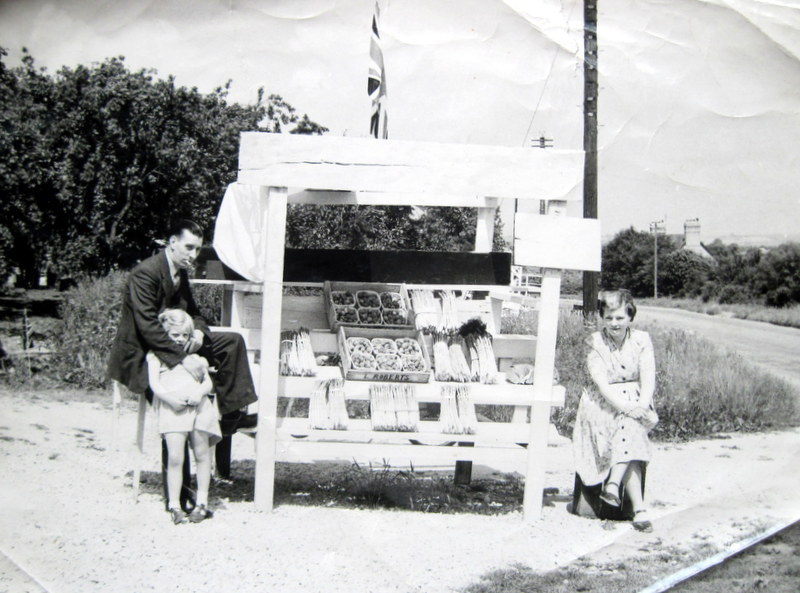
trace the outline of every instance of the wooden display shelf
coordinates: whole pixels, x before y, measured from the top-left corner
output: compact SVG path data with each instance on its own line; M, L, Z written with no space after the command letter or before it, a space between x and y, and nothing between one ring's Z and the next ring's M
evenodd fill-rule
M275 442L275 457L277 461L286 462L340 461L352 463L354 461L379 467L412 467L416 470L448 467L452 470L453 464L460 461L469 461L493 467L516 467L518 471L523 472L529 455L529 448L490 446L471 447L419 446L411 444L315 441L303 439L280 439Z
M480 405L501 405L528 406L538 402L533 385L519 385L503 382L494 384L439 382L433 380L428 383L414 383L418 402L441 402L441 387L446 385L469 386L473 403ZM278 396L292 398L308 398L319 381L343 378L339 367L318 367L319 373L314 377L296 377L280 376L278 383ZM408 385L407 383L371 382L365 381L345 381L343 387L346 399L359 400L369 400L369 385L374 384L389 385L387 384ZM553 384L545 403L555 406L563 406L565 399L565 387Z
M370 419L349 419L347 430L316 430L308 428L308 418L279 418L278 423L278 436L285 439L308 438L320 441L335 441L345 439L349 441L376 442L406 444L411 440L417 440L426 445L436 445L448 442L470 442L482 445L508 445L514 443L526 444L530 436L530 426L523 423L499 422L478 422L474 434L456 434L442 432L440 420L421 420L416 432L384 431L372 430Z

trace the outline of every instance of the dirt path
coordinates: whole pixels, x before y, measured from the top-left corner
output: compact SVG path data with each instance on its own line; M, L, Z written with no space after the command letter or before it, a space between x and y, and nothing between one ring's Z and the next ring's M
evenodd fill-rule
M788 461L800 455L800 431L739 436L677 445L660 445L648 475L648 489L657 531L650 535L636 534L628 524L607 525L568 514L565 497L544 509L541 519L528 526L517 513L504 516L443 515L381 510L358 510L282 505L269 515L256 512L251 502L230 501L218 487L211 495L218 516L200 525L172 526L159 498L157 436L149 431L145 485L138 504L131 503L130 475L135 409L127 401L116 447L111 443L111 413L106 400L75 401L74 395L0 394L0 468L5 478L0 493L0 550L9 560L0 564L0 590L70 593L134 593L181 589L198 593L234 590L243 593L256 591L450 593L478 580L482 574L517 563L535 570L548 570L593 552L614 550L614 557L668 552L677 555L700 544L721 547L747 536L764 525L799 512L796 493L800 487L800 477ZM548 449L547 486L571 493L573 475L569 441L557 438ZM253 458L253 442L245 437L235 437L234 460ZM26 573L36 578L26 588L8 589L16 576L18 584Z

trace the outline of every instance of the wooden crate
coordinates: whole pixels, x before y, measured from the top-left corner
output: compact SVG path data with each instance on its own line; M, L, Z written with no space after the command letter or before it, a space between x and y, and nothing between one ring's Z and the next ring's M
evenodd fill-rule
M342 365L342 374L346 380L390 382L428 383L431 378L431 360L420 331L415 330L360 327L351 327L341 326L338 331L339 352ZM380 370L352 369L350 354L345 341L350 337L363 337L368 339L377 338L412 338L418 342L422 351L422 356L428 369L427 371L392 371Z
M331 330L335 333L341 327L348 327L400 329L414 329L415 325L413 312L410 299L405 285L401 284L370 283L338 282L325 281L323 288L326 312ZM335 307L332 298L332 293L342 291L351 292L354 297L359 290L373 291L379 294L383 292L393 292L399 294L407 314L407 324L372 324L341 322L336 319ZM356 311L359 308L355 304Z

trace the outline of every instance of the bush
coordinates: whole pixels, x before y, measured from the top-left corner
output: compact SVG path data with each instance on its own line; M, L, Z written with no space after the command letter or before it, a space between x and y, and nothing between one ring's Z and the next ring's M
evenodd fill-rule
M224 286L216 284L198 284L193 286L192 292L201 315L209 325L216 326L221 325L221 315Z
M719 291L717 299L720 304L748 303L753 301L754 296L751 290L747 287L743 285L732 284L728 284L721 287Z
M86 277L79 280L76 287L67 291L60 306L61 322L53 339L54 343L58 344L59 352L54 361L54 370L63 381L87 388L102 388L106 386L107 376L106 370L108 355L118 326L121 309L122 293L127 276L125 272L114 272L103 278Z
M792 292L786 285L770 291L766 295L765 302L766 306L782 308L788 306L792 300Z

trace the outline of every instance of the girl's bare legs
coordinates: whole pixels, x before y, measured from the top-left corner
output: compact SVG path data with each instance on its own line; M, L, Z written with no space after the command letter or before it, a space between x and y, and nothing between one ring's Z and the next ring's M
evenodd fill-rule
M211 458L208 434L196 430L191 433L191 440L196 462L197 496L196 502L198 506L207 506L209 493L211 470Z
M163 434L167 447L168 456L167 471L167 481L168 507L171 509L175 508L180 510L180 494L183 480L182 475L182 470L184 459L184 449L187 436L186 433L171 432Z

